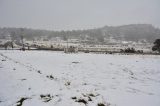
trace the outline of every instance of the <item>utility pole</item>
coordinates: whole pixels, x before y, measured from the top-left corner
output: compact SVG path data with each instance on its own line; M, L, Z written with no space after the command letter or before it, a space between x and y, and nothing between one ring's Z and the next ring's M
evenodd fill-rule
M68 49L68 37L67 39L67 51Z
M23 36L22 34L21 36L22 48L24 48Z
M21 29L21 38L22 48L23 52L25 49L24 44L24 40L23 42L24 36L23 38L24 32L23 34L24 29L22 27Z
M66 52L67 54L69 50L67 49L69 49L68 44L68 38L70 38L66 36L66 40L67 44Z

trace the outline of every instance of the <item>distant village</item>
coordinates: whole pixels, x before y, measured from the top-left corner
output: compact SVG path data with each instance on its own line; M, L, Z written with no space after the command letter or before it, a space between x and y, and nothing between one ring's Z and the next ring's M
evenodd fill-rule
M10 50L14 49L23 50L51 50L55 51L74 52L83 52L87 53L92 52L97 52L114 53L118 53L122 52L131 53L153 53L152 48L153 44L146 42L145 40L137 42L129 41L116 40L111 37L107 39L104 41L108 43L102 44L98 44L98 42L93 44L94 43L88 43L91 42L86 39L83 40L72 38L65 40L64 40L60 37L54 37L50 39L47 39L45 36L40 38L39 37L35 37L33 40L29 40L25 39L22 35L21 38L18 40L13 40L10 34L9 36L5 36L5 38L0 38L0 49Z

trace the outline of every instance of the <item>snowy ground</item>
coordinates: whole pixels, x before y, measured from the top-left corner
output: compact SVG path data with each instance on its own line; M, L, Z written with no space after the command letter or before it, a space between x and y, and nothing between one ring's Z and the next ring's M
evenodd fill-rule
M37 51L5 51L1 50L0 53L0 106L95 106L105 104L105 106L160 106L160 56L146 55L117 55L95 54L86 54L82 53L74 54L65 54L61 52Z

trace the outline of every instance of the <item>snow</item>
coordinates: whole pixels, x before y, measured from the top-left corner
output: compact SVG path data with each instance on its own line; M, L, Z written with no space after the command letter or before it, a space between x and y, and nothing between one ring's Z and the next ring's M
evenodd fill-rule
M18 101L22 98L28 98L22 102L22 106L89 106L97 106L98 103L102 103L108 106L160 106L160 56L152 55L120 55L116 54L112 55L108 54L87 54L83 53L71 54L66 54L62 52L44 51L33 51L1 50L0 53L0 106L18 106ZM80 99L86 100L87 104L80 102L76 102ZM90 97L91 101L88 101Z

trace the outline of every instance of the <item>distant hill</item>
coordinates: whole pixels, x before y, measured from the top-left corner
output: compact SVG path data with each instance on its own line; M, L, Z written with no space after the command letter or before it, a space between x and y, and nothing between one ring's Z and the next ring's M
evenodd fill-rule
M0 28L0 39L5 39L6 37L6 36L10 35L10 37L14 40L21 39L19 38L23 35L25 39L32 40L36 38L39 39L44 38L47 40L48 40L55 37L59 37L64 40L68 39L75 39L92 41L99 42L106 42L106 39L111 39L127 41L140 41L142 40L153 43L155 39L160 38L160 29L156 28L153 26L149 24L129 24L131 25L115 26L117 27L109 26L105 26L101 28L90 29L86 30L81 30L63 31L53 31L43 30L39 30L24 28Z
M132 41L147 40L149 42L153 42L155 39L160 38L160 29L158 29L149 24L130 24L132 25L127 25L115 27L108 27L108 26L101 28L105 33L106 31L106 37L108 33L109 35L114 37L116 39L123 39L127 41Z

